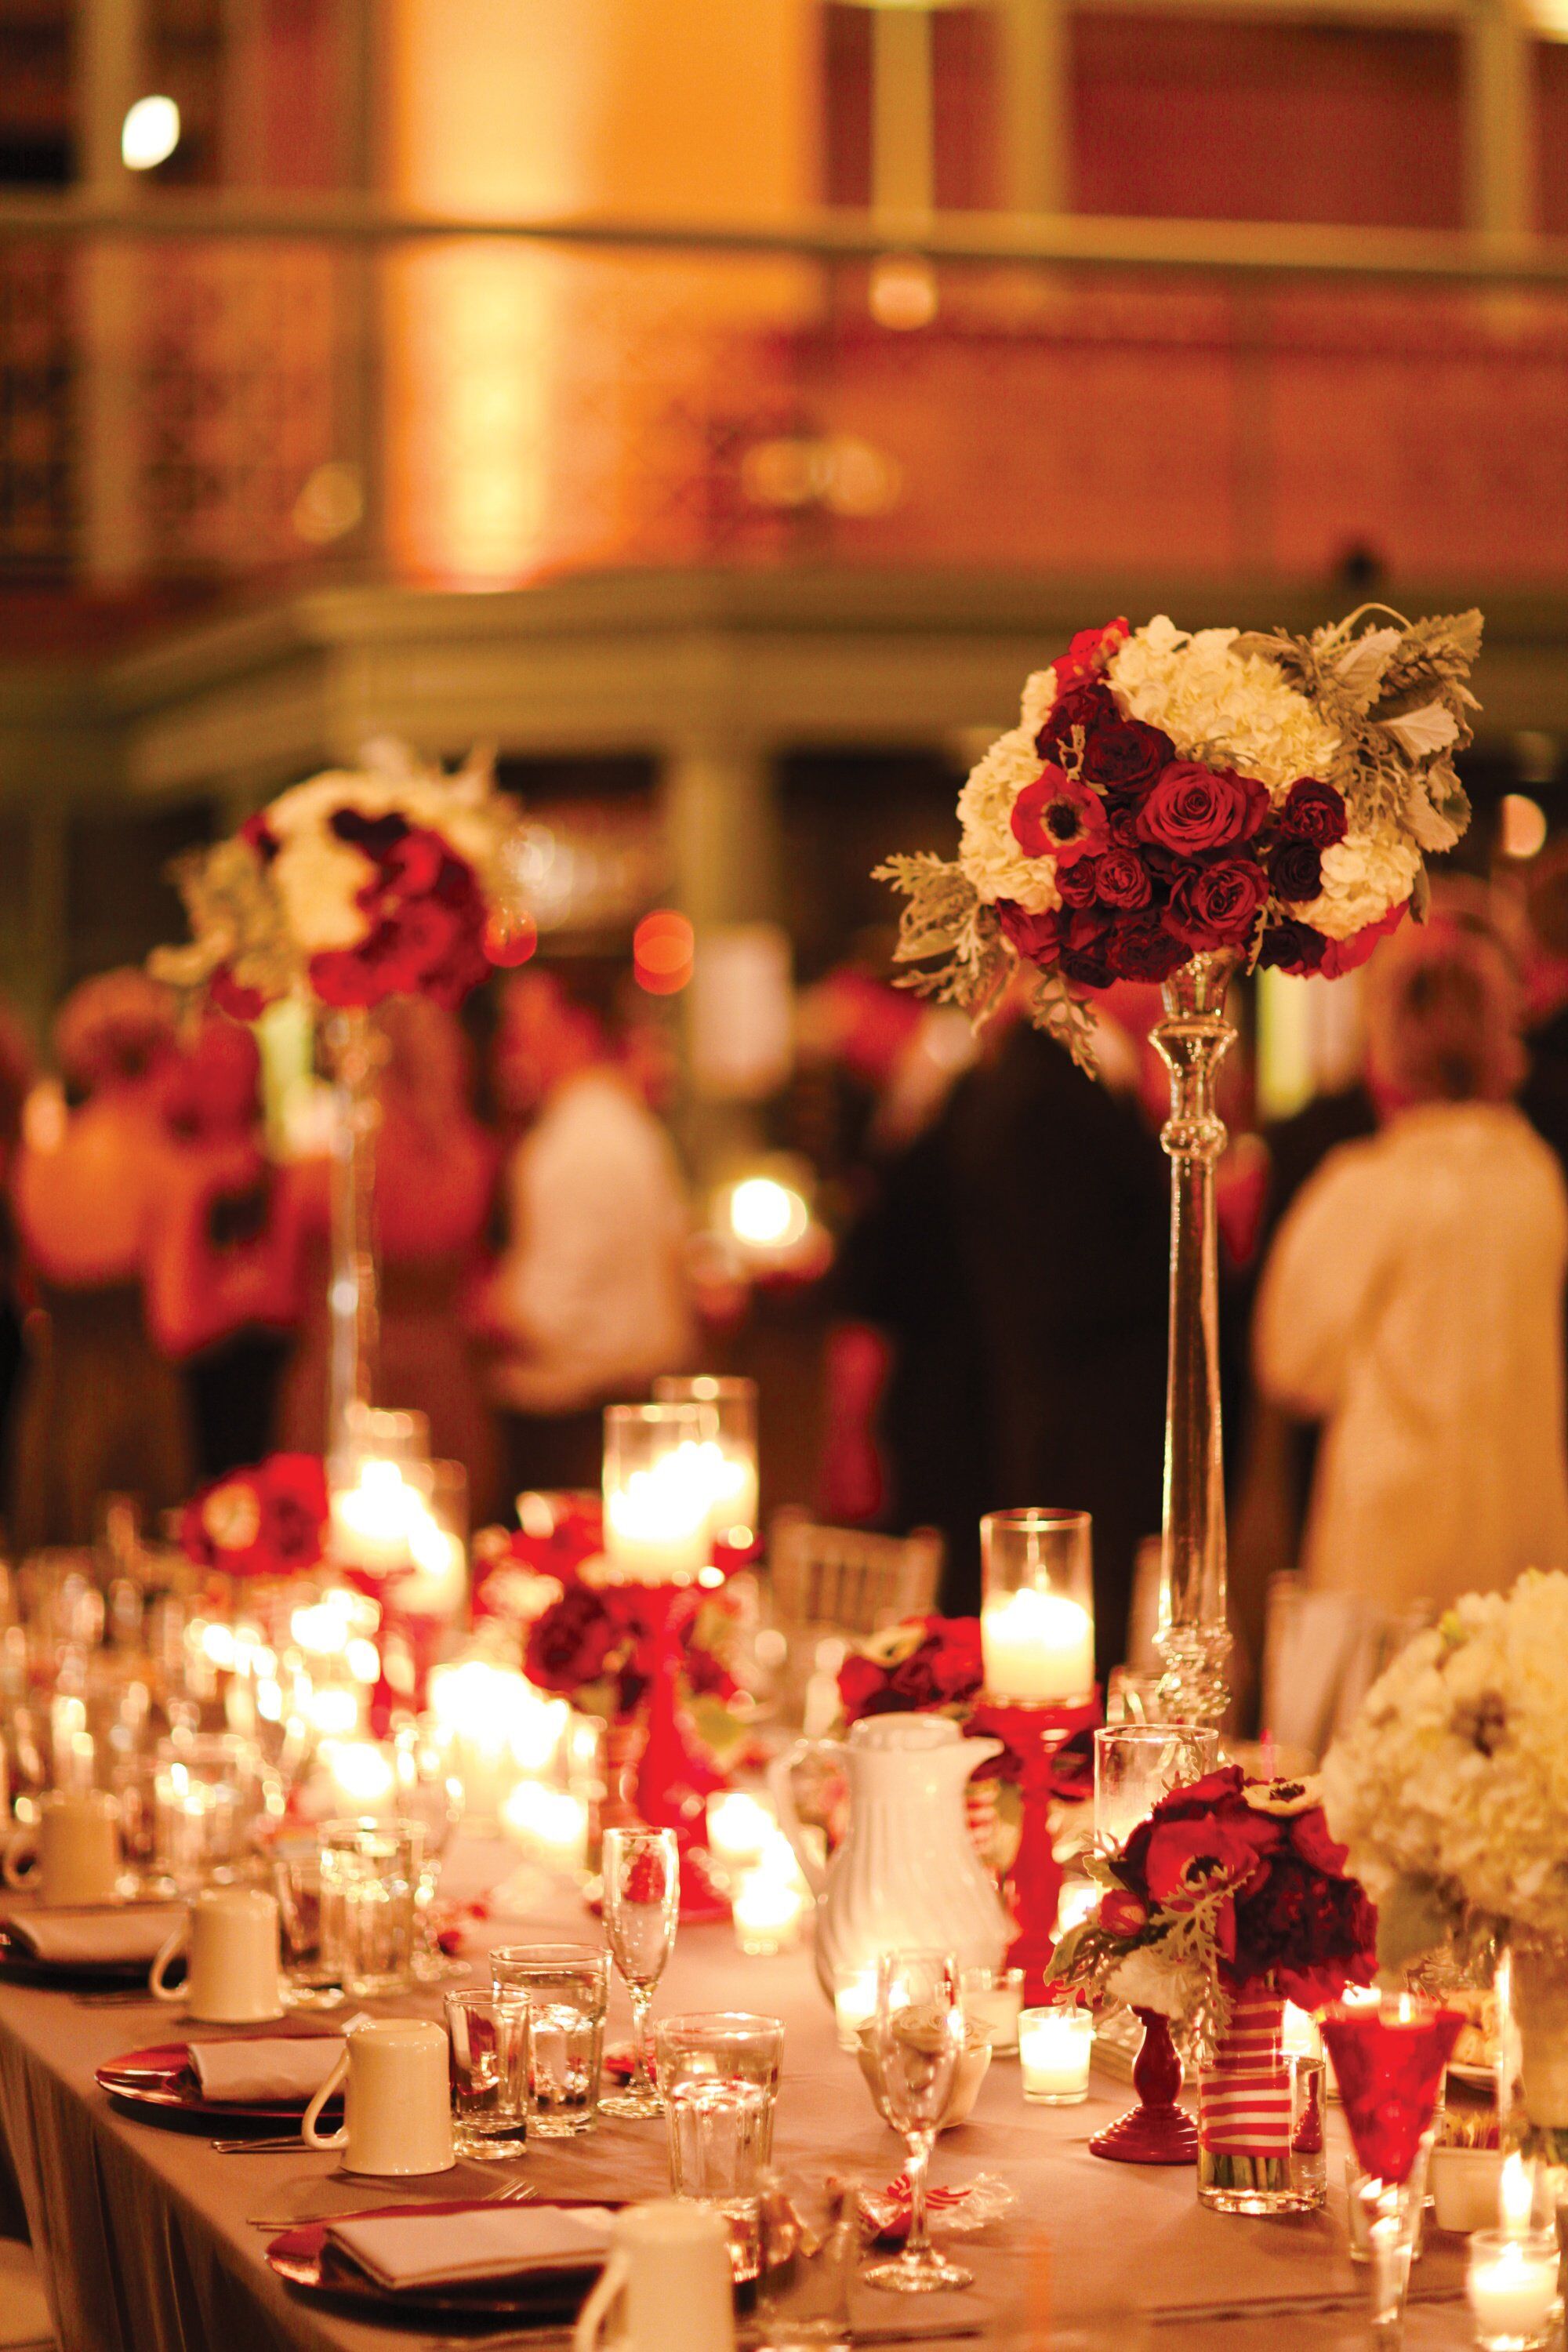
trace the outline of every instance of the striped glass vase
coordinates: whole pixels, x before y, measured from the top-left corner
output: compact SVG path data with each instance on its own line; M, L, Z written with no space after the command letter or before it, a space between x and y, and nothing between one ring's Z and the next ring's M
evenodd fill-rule
M1277 1993L1260 1990L1239 1993L1232 2000L1230 2021L1211 2064L1199 2070L1199 2201L1220 2211L1258 2216L1303 2210L1308 2202L1292 2177L1292 2078L1282 2047L1284 1999Z

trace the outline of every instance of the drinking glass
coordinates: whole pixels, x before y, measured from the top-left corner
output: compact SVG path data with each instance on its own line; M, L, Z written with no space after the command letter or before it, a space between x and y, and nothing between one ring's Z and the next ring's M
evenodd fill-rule
M679 1853L674 1831L634 1828L606 1830L602 1844L603 1916L608 1950L628 1990L634 2020L635 2072L628 2088L600 2099L604 2112L633 2118L655 2117L664 2107L652 2068L647 2021L653 1994L673 1948L679 1906Z
M971 2286L973 2273L939 2254L931 2243L927 2226L926 2187L930 2160L939 2126L948 2106L966 2036L958 1966L953 1953L920 1949L888 1951L879 1960L876 2011L864 2041L872 2056L878 2110L906 2143L911 2202L910 2223L904 2251L895 2258L874 2263L862 2274L868 2285L893 2293L919 2293Z
M458 2153L484 2162L522 2154L528 2128L527 2058L528 2000L508 1990L464 1990L447 1992L444 2001L450 2049L450 2076L454 2145Z
M849 2335L848 2294L859 2247L858 2182L834 2178L816 2189L787 2189L778 2174L767 2173L763 2179L759 2215L756 2306L762 2352L806 2352L806 2347L845 2346Z
M326 1823L321 1830L321 1958L322 1969L353 1999L405 1989L413 1981L417 1897L423 1862L423 1831L416 1822L359 1820Z
M435 1907L443 1860L463 1816L465 1795L462 1780L450 1769L445 1751L416 1727L405 1727L395 1735L394 1744L395 1801L400 1818L419 1824L423 1832L423 1860L416 1896L417 1931L413 1968L416 1978L426 1983L466 1974L466 1964L449 1960L437 1942Z
M335 2007L342 2001L342 1991L324 1956L322 1942L322 1856L315 1841L291 1840L275 1848L272 1859L273 1887L279 1906L286 2001L289 2007Z
M1177 1787L1201 1779L1218 1764L1218 1732L1192 1727L1123 1723L1094 1732L1094 1827L1096 1846L1103 1853L1117 1853L1157 1802Z
M672 2193L715 2205L730 2227L731 2258L737 2280L755 2277L758 2265L758 2217L763 2179L771 2159L773 2128L784 2042L782 2021L738 2012L699 2012L663 2020L656 2029L658 2085L666 2116Z
M491 1952L492 1983L498 1995L524 2000L527 2007L526 2085L530 2132L537 2138L571 2137L592 2128L598 2110L608 1985L608 1957L603 1949L581 1944L501 1947Z
M1374 2005L1332 2008L1321 2020L1323 2039L1333 2063L1345 2123L1364 2177L1357 2185L1367 2235L1373 2341L1381 2352L1396 2352L1401 2344L1413 2236L1408 2210L1431 2133L1446 2066L1464 2020L1459 2012L1434 2007L1405 1993Z

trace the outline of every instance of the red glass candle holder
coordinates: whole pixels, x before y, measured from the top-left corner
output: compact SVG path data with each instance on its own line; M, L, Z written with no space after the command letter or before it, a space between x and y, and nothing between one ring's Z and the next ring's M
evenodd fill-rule
M1135 2007L1133 2013L1143 2026L1143 2038L1132 2070L1138 2103L1089 2139L1089 2153L1108 2160L1160 2165L1196 2163L1199 2134L1191 2115L1176 2103L1183 2078L1182 2062L1173 2045L1169 2021L1160 2012Z
M1055 1756L1066 1738L1100 1722L1099 1690L1089 1702L1077 1706L1053 1706L1008 1702L983 1694L967 1726L972 1735L1001 1738L1009 1754L1000 1760L1000 1772L1016 1776L1022 1803L1019 1842L1005 1889L1015 1931L1006 1954L1006 1965L1026 1971L1026 2002L1036 2006L1046 1999L1046 1972L1054 1953L1063 1870L1055 1854L1051 1816Z
M1405 1995L1392 2002L1330 2008L1321 2019L1322 2037L1332 2059L1345 2119L1360 2165L1366 2174L1395 2187L1409 2179L1424 2136L1432 2125L1444 2073L1464 2020L1458 2011L1434 2008Z

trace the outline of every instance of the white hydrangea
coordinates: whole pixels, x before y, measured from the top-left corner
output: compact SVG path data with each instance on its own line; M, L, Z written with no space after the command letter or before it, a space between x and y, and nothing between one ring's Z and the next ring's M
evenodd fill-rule
M1176 1960L1166 1954L1160 1942L1133 1948L1108 1980L1107 1991L1128 2006L1146 2009L1178 2021L1191 2018L1203 2000L1205 1986L1203 1971L1191 1960Z
M1032 739L1037 735L1058 698L1058 682L1054 667L1048 667L1031 674L1026 682L1022 697L1021 723Z
M1403 1878L1429 1882L1447 1902L1556 1935L1568 1929L1568 1576L1531 1571L1507 1594L1468 1594L1435 1629L1411 1643L1370 1692L1354 1723L1331 1749L1324 1766L1324 1798L1330 1828L1350 1848L1351 1865L1376 1900Z
M1352 828L1342 841L1325 849L1321 857L1321 889L1316 899L1290 909L1291 914L1334 940L1347 940L1409 898L1420 866L1419 849L1391 831L1370 834Z
M1107 675L1121 708L1129 716L1161 728L1171 737L1179 756L1257 777L1279 798L1298 777L1325 775L1340 747L1340 739L1308 698L1290 686L1276 665L1264 656L1237 654L1235 628L1215 628L1192 635L1177 630L1167 615L1159 615L1131 635L1110 660Z
M1034 730L1025 724L999 737L972 772L961 792L957 807L963 832L958 862L984 904L1008 898L1033 913L1053 912L1060 904L1053 859L1027 857L1012 833L1010 820L1019 793L1039 776L1042 763L1034 741Z
M301 954L307 958L326 950L357 947L367 936L369 926L365 913L356 904L357 893L374 877L374 868L363 853L320 826L288 833L268 871L281 899L288 929Z

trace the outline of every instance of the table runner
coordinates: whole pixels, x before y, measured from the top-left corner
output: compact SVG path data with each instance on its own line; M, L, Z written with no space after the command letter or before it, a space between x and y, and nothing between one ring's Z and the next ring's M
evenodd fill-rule
M180 2037L179 2013L156 2005L91 2007L55 1990L0 1986L0 2120L64 2352L374 2352L443 2343L429 2331L369 2326L299 2295L268 2272L257 2216L286 2222L406 2198L406 2187L371 2193L337 2179L331 2155L216 2156L200 2135L148 2123L115 2108L92 2080L96 2065L130 2048ZM1342 2139L1331 2135L1330 2170L1337 2213L1258 2222L1211 2214L1197 2207L1192 2169L1105 2165L1086 2156L1085 2142L1131 2095L1125 2085L1097 2080L1089 2105L1058 2111L1024 2105L1016 2061L994 2061L971 2122L941 2140L931 2179L954 2185L982 2170L1002 2176L1019 2194L1017 2213L962 2243L979 2282L973 2293L910 2302L868 2294L857 2313L869 2326L983 2327L982 2343L1005 2347L1145 2347L1153 2352L1236 2352L1289 2337L1293 2352L1360 2352L1365 2330L1361 2277L1348 2261L1342 2221ZM728 1927L684 1927L655 2005L656 2017L688 2009L742 2008L781 2016L787 2026L774 2159L788 2177L837 2170L879 2185L900 2168L900 2146L875 2117L855 2059L840 2052L806 1950L772 1959L742 1959ZM668 2191L663 2126L606 2120L580 2142L535 2143L523 2165L543 2194L646 2196ZM1463 2241L1436 2237L1414 2273L1409 2352L1453 2352L1471 2340L1463 2298ZM574 1888L529 1873L520 1916L491 1918L489 1941L597 1935ZM467 1840L455 1861L467 1888L513 1871L515 1851ZM430 2193L481 2196L497 2185L498 2167L461 2165ZM440 2014L437 1992L365 2005L377 2011ZM611 2032L626 2030L618 1985Z

